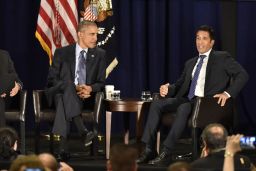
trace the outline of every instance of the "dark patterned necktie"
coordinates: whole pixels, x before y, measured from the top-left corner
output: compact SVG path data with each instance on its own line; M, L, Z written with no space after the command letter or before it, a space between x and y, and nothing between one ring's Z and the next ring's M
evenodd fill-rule
M196 70L195 70L193 78L191 82L189 91L188 96L189 99L191 100L195 95L195 90L197 83L201 68L202 68L203 60L206 56L207 55L200 55L199 58L200 59L196 67Z
M86 53L83 49L80 53L78 60L78 68L77 72L78 76L78 83L79 85L86 84L86 62L85 64L86 58Z

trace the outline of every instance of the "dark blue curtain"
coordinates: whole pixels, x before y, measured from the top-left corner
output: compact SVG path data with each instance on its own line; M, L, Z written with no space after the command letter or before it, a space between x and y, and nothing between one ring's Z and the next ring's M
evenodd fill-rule
M121 97L140 97L141 90L149 90L152 92L157 92L161 84L168 82L173 83L180 75L184 65L185 61L197 54L195 46L195 29L202 24L208 24L215 28L217 40L216 39L215 50L222 50L223 34L222 17L226 11L221 10L221 1L160 0L113 0L114 14L116 24L118 41L119 47L117 48L119 64L109 77L107 83L115 85L115 89L121 89ZM37 17L40 1L28 0L19 1L11 0L0 0L0 48L8 50L11 55L18 73L23 81L25 86L24 88L29 90L29 103L27 117L28 123L33 127L33 119L32 98L31 93L33 89L42 89L45 85L48 69L48 58L46 54L40 46L34 35L36 26ZM232 16L237 18L237 25L235 26L237 38L237 46L235 58L243 65L250 75L250 79L248 83L238 99L240 108L239 116L240 120L240 125L251 123L251 130L256 130L256 112L254 106L255 87L254 64L256 61L254 49L256 36L256 23L253 19L256 14L256 2L249 2L237 1L237 16ZM113 131L119 129L123 123L116 121L122 118L116 115L113 122L114 126Z
M251 128L250 133L255 135L256 121L256 112L255 103L256 89L255 91L256 83L255 68L256 60L255 56L256 36L256 21L252 18L256 17L256 2L243 1L239 1L237 11L237 59L245 68L250 75L250 79L248 83L244 88L241 94L240 99L240 105L241 110L240 112L241 122L243 122L244 128Z

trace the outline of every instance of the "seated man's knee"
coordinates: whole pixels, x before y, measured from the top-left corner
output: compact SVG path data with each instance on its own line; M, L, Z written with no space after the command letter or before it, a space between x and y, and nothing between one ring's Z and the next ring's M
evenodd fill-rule
M76 91L75 90L76 86L75 85L73 82L67 82L63 88L63 93L70 92Z
M152 102L150 106L150 108L152 108L156 109L157 107L157 109L161 108L162 104L161 100L156 100L152 101Z
M188 117L192 110L192 107L190 103L183 103L185 104L181 104L177 109L177 111L181 117L181 115L184 117Z

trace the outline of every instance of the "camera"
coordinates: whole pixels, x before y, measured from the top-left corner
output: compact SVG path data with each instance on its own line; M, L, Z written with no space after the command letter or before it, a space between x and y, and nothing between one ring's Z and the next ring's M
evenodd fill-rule
M255 149L256 147L256 137L254 136L245 136L241 138L240 141L240 145L242 149Z

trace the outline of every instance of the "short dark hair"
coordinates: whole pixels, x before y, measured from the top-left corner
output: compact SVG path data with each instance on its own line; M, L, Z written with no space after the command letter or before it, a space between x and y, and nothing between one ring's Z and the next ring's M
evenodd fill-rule
M4 128L0 128L0 154L2 158L9 159L12 157L13 157L14 152L13 147L15 143L18 139L18 135L16 131L13 129L9 127L2 127Z
M206 25L202 25L197 29L196 34L196 36L199 31L204 31L208 32L211 40L215 40L215 34L214 29L210 26Z
M78 32L82 31L85 27L90 26L96 26L97 28L97 24L95 22L87 20L82 20L78 25L77 32Z
M18 139L18 135L17 133L13 128L9 127L2 127L4 128L0 128L0 141L1 145L3 143L11 147L14 145L15 141L19 140Z
M211 151L213 150L222 149L220 148L225 148L227 138L228 134L228 133L225 127L222 125L218 123L212 123L214 124L209 124L203 131L201 137L204 142L205 140L205 142L207 146ZM215 127L221 128L222 132L214 132L213 133L212 128Z
M136 165L137 151L136 149L128 145L124 144L117 144L113 145L110 151L110 162L113 171L131 171L134 166Z

